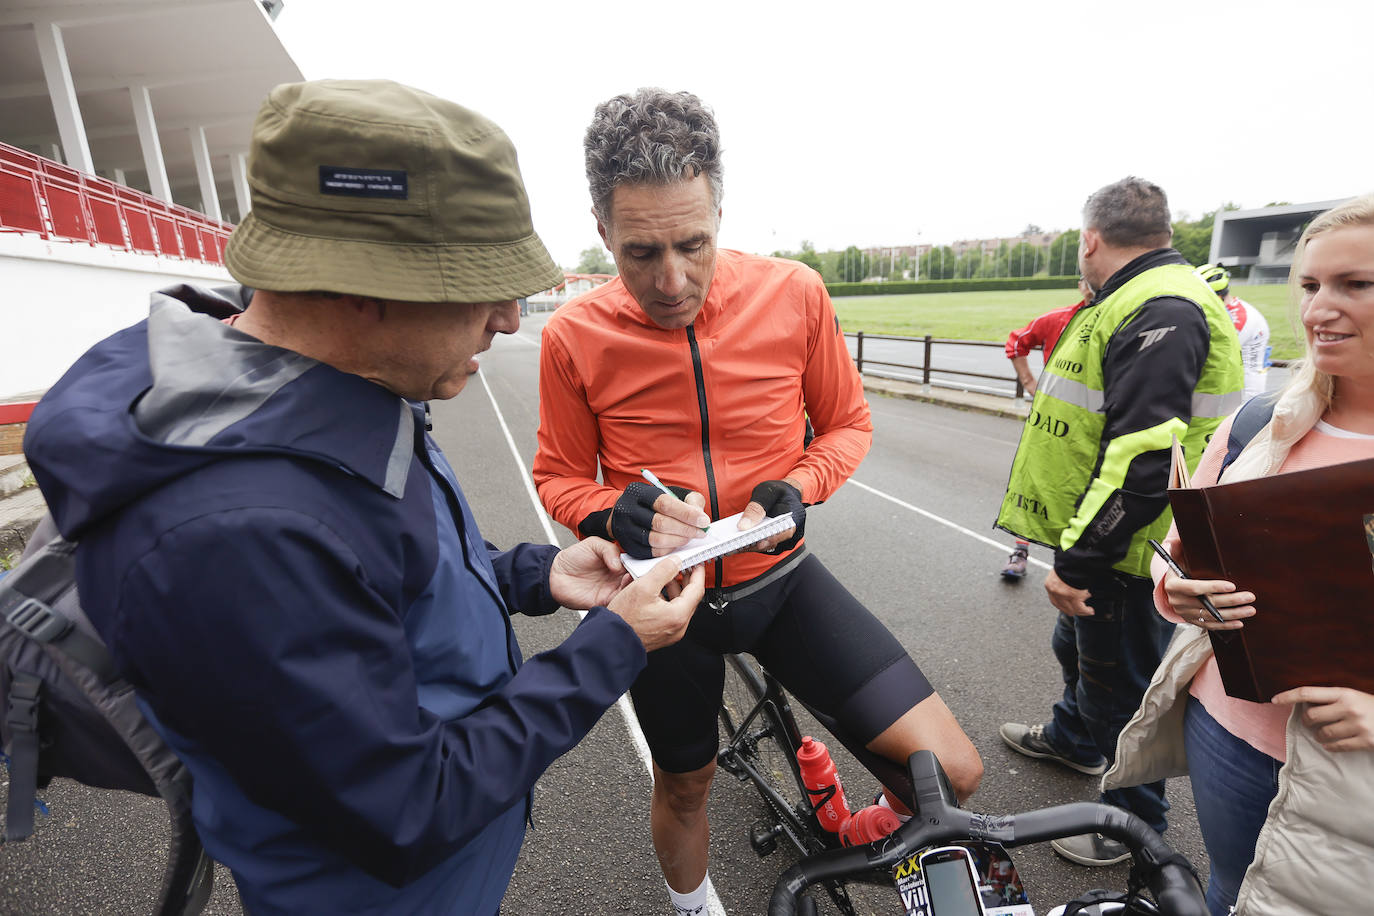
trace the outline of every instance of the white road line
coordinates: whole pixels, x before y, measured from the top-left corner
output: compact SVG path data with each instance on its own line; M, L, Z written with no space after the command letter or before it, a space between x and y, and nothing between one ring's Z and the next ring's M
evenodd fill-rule
M851 478L848 483L922 516L1005 552L1007 548L1005 541L998 541L920 508L891 495ZM1047 571L1051 569L1053 565L1031 556L1027 561Z
M532 482L532 477L525 465L495 397L484 376L478 373L500 425L528 496L550 544L561 546L555 534L551 520L539 501ZM627 694L621 696L616 705L624 718L627 730L649 777L653 779L652 758L645 738L638 724ZM708 916L726 916L726 912L712 885L708 891ZM578 611L579 617L585 617L586 611Z

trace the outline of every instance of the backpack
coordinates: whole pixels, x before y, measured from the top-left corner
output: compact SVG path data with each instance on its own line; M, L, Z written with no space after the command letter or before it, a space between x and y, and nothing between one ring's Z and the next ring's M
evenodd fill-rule
M1244 403L1233 419L1227 442L1227 450L1218 473L1218 478L1240 454L1246 445L1270 422L1279 394L1277 390L1257 395Z
M33 831L36 792L59 775L96 788L128 790L166 800L172 825L168 859L159 894L155 916L193 916L202 910L210 894L214 870L191 821L191 775L138 708L132 686L117 674L108 650L82 610L76 588L75 545L60 537L49 514L35 531L19 565L0 581L0 742L10 758L9 803L5 818L4 842L24 841Z

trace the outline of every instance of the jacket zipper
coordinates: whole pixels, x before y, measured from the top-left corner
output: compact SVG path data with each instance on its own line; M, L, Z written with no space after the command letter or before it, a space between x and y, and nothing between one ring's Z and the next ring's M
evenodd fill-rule
M706 474L711 518L719 518L719 509L709 441L709 416L701 357L693 326L689 325L686 329L692 359L701 424L702 450ZM719 589L723 582L723 559L713 561L715 576L715 588Z

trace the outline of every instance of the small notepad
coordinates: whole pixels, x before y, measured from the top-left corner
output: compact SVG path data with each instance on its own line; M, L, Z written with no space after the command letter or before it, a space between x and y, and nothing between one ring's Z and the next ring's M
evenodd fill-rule
M738 550L795 527L795 522L790 513L764 519L754 527L738 531L737 526L742 512L712 522L708 532L684 545L670 554L665 555L679 558L681 570L686 571L697 565ZM622 552L621 557L627 570L636 578L640 577L665 557L635 559Z

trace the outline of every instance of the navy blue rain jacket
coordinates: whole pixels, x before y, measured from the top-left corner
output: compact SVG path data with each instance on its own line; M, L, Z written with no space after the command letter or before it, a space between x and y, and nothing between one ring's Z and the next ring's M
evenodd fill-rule
M645 666L643 645L618 615L596 607L560 647L521 663L508 612L549 613L548 571L556 548L529 544L502 553L483 541L452 470L424 431L423 410L375 384L238 332L214 318L237 309L230 298L186 286L155 295L149 319L108 338L83 356L35 408L24 447L62 535L78 541L78 583L84 606L159 729L194 773L194 820L209 853L232 870L247 910L255 915L308 913L491 914L498 908L522 841L531 787L548 765L578 742Z

